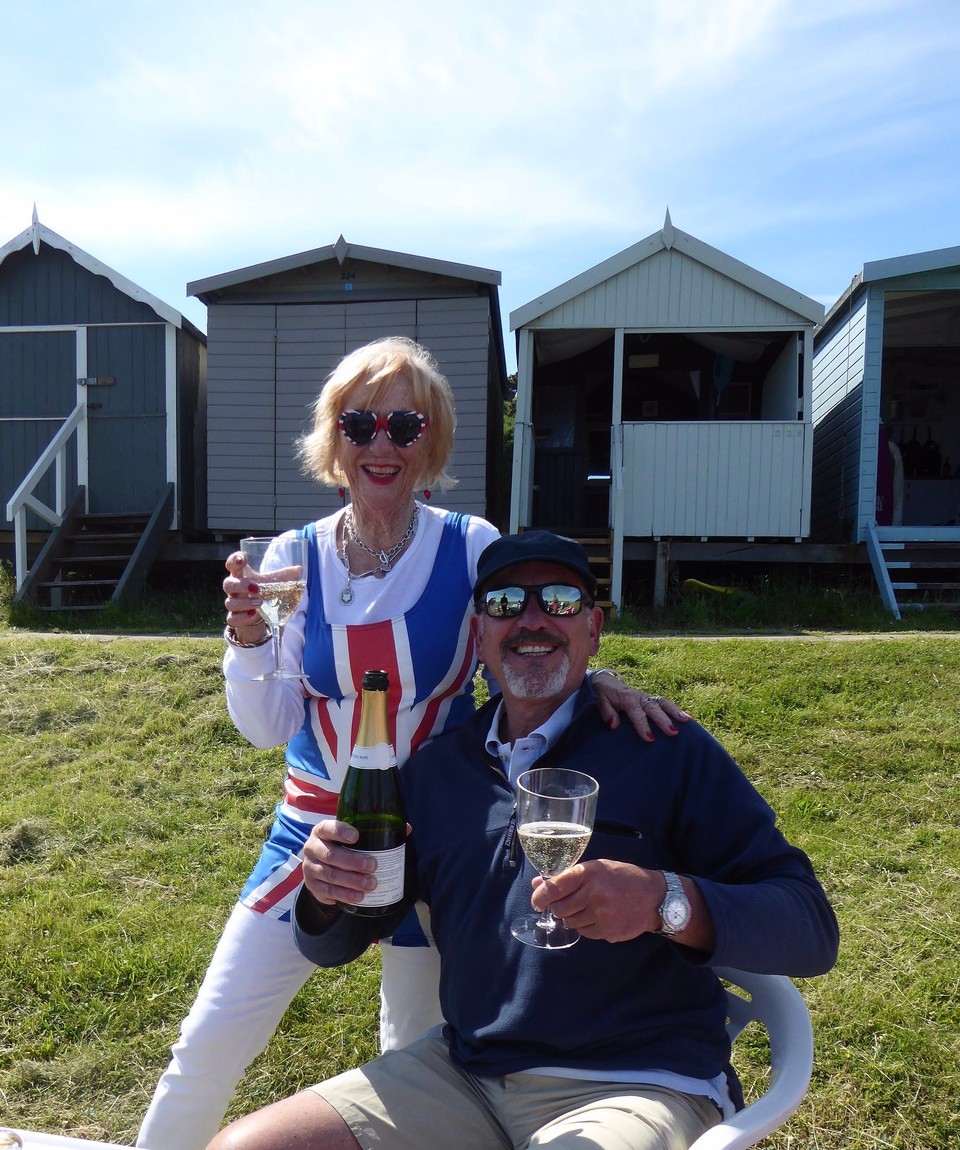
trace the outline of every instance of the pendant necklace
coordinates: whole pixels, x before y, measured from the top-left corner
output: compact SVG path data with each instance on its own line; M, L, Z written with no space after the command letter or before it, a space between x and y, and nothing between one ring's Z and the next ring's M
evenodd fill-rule
M372 576L380 580L392 570L393 563L403 550L415 533L419 514L419 504L415 503L412 515L405 533L395 546L387 550L376 550L367 546L358 536L355 530L351 508L347 508L343 519L342 536L340 548L340 557L346 571L346 584L340 594L340 600L345 605L349 605L354 599L350 581ZM353 541L359 548L377 561L377 566L366 572L358 573L351 572L347 552L348 539Z

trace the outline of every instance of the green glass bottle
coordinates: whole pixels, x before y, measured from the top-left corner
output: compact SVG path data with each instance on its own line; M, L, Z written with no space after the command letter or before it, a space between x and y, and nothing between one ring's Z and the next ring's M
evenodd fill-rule
M406 814L395 750L390 740L387 705L389 684L387 672L382 670L366 670L362 680L361 716L356 743L353 748L338 800L337 819L357 827L359 838L353 848L377 859L377 888L366 893L360 904L338 904L345 912L368 916L380 916L392 911L403 895L406 828Z

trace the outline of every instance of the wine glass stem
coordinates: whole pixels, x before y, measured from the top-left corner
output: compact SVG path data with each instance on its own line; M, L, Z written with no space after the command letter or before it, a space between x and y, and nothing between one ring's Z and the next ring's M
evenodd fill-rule
M282 673L283 667L282 656L283 626L278 624L273 631L273 641L275 665L275 670Z
M549 906L541 913L541 917L537 924L538 927L546 931L551 931L555 929L557 922L553 915L551 907Z

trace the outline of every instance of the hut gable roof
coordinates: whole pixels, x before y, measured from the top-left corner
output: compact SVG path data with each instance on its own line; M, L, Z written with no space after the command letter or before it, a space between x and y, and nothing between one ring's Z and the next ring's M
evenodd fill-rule
M960 271L960 246L951 247L864 263L860 279L865 283L902 277L921 273L954 270Z
M293 298L299 293L308 293L315 298L334 293L343 297L345 283L353 283L348 277L349 270L363 264L394 272L393 280L402 281L395 273L411 273L407 279L421 282L428 277L435 281L463 281L489 289L500 286L501 276L498 271L349 243L342 236L333 244L194 281L187 285L187 292L208 305L227 295L232 300L279 292ZM364 290L363 282L357 282L358 294Z
M955 290L960 282L960 245L912 254L865 262L860 272L854 275L849 285L830 308L822 325L822 332L832 329L841 313L845 314L866 291L867 285L887 282L913 276L936 276L938 272L943 274L943 283L938 285L932 280L928 286L940 286Z
M64 252L79 266L92 274L105 277L117 290L134 300L151 308L159 318L179 328L186 326L194 330L179 312L40 222L34 212L33 222L30 226L0 248L0 269L7 258L32 246L35 255L40 255L41 244Z
M553 321L562 326L704 326L737 324L739 317L758 325L810 325L823 319L822 305L673 226L668 211L662 229L517 309L510 314L511 331L526 326L550 326ZM693 266L712 281L709 295L691 290Z

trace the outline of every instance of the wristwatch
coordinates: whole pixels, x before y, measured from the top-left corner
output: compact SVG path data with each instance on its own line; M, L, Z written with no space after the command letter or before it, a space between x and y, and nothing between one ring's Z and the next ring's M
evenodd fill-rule
M691 913L690 904L679 878L674 872L662 871L666 884L666 894L659 908L662 927L657 933L669 937L682 932L689 924Z

